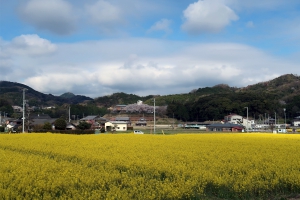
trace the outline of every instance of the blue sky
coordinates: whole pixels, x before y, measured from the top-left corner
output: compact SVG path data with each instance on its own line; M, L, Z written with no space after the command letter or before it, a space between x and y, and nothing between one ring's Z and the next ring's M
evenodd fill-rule
M84 1L76 0L18 0L12 1L0 0L0 80L4 80L23 83L41 92L59 95L65 92L71 92L92 97L97 97L118 92L124 92L138 95L187 93L193 89L210 86L223 83L233 87L241 87L272 79L284 74L300 74L300 2L296 0L285 1L281 0L254 0L250 1L232 0L203 0L199 1L185 0L147 0L88 0Z

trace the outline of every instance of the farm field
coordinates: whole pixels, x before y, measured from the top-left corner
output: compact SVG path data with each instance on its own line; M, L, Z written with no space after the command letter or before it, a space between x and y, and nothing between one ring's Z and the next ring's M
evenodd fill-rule
M266 199L295 198L300 196L300 135L292 134L231 134L192 134L158 135L113 134L79 135L39 134L0 134L0 199Z

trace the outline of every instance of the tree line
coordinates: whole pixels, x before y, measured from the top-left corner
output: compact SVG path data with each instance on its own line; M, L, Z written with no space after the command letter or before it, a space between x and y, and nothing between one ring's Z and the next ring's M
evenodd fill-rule
M229 93L213 94L199 98L198 100L193 101L186 101L186 102L174 100L168 103L167 113L168 117L173 117L179 120L186 121L199 121L216 120L220 120L224 119L224 116L234 113L239 115L246 116L247 112L246 106L248 108L248 116L252 118L265 118L265 116L271 116L273 119L276 111L277 116L283 118L285 114L289 122L296 116L300 115L299 111L300 101L300 96L295 96L286 102L283 102L279 100L276 94L263 93L247 92L242 92L240 93ZM286 113L283 112L286 107Z

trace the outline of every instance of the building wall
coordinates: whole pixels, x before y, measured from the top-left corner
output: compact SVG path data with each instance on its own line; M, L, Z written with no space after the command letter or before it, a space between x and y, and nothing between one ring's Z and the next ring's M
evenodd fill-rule
M300 121L294 121L294 126L300 126Z
M235 124L240 124L237 122L242 122L243 121L243 117L239 115L227 115L229 116L225 116L224 120L226 121L224 122L227 122Z
M121 123L120 124L116 123L107 122L106 124L105 122L105 131L112 131L115 127L115 131L127 131L127 124Z
M127 124L117 124L116 131L127 131Z

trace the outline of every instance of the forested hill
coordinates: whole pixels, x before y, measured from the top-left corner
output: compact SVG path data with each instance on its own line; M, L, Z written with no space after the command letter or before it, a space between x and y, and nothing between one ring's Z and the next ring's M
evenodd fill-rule
M130 104L137 103L138 100L145 101L153 99L154 96L152 95L147 96L143 97L136 95L132 94L128 94L121 92L119 93L114 93L114 94L96 98L95 97L94 101L98 106L109 107L115 105L122 104L127 105L125 104Z
M259 83L242 88L232 88L226 85L220 85L210 88L202 88L193 91L187 94L162 96L157 101L168 105L168 114L170 117L174 114L175 117L184 121L201 121L217 119L223 119L224 116L229 114L234 113L246 116L246 111L245 107L248 107L250 117L255 118L261 118L269 114L271 118L275 116L275 111L279 118L284 118L284 107L286 110L286 116L289 120L296 116L300 115L300 76L289 74L287 74L266 82Z
M28 102L30 106L46 106L61 105L65 103L69 103L76 104L81 103L87 100L92 100L94 99L84 96L78 95L74 95L68 96L68 98L65 97L68 95L56 96L55 96L51 94L44 94L35 90L28 86L23 84L13 82L5 81L0 81L0 98L4 99L10 103L12 105L22 105L23 99L23 92L22 94L23 89L26 89L25 93L26 95L26 99Z
M56 96L49 94L44 94L34 90L26 85L5 81L0 81L0 99L5 99L10 105L22 105L22 89L26 87L26 98L29 102L30 106L61 105L65 103L72 104L76 104L86 102L90 105L106 108L119 104L131 104L135 103L140 99L146 104L152 105L154 96L156 100L156 105L168 105L167 115L170 117L175 117L184 121L199 121L223 119L224 115L234 113L246 116L246 111L245 107L248 107L249 112L249 116L257 118L267 114L274 118L275 111L281 119L284 115L283 109L285 108L287 118L291 119L296 116L300 115L300 76L291 74L287 74L272 80L255 84L242 88L231 87L225 84L220 84L213 87L208 87L195 89L187 93L159 96L150 95L143 97L134 94L118 93L93 99L88 97L72 94L74 93L66 93L60 96Z

